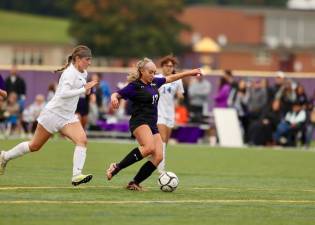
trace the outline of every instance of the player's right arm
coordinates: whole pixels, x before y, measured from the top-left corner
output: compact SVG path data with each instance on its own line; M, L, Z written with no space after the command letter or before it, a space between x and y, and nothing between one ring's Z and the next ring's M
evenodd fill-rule
M111 96L111 104L114 109L118 109L119 107L119 99L122 97L116 92L114 92Z
M117 109L119 106L119 101L121 98L125 99L129 99L133 97L135 94L135 87L133 83L129 83L128 85L118 91L113 93L111 96L111 104L114 109Z

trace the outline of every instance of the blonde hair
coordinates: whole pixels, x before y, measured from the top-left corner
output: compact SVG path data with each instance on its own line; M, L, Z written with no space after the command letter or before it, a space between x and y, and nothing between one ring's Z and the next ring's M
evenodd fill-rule
M90 49L86 46L82 45L77 45L72 51L71 56L70 54L67 58L66 64L61 68L54 71L54 73L60 73L64 71L70 64L70 63L75 62L76 57L78 56L79 58L88 57L92 57L92 54Z
M143 59L137 62L136 65L136 71L131 72L127 77L127 82L129 83L136 80L140 78L142 74L141 75L141 70L144 68L147 63L152 62L153 62L151 59L147 58L143 58Z

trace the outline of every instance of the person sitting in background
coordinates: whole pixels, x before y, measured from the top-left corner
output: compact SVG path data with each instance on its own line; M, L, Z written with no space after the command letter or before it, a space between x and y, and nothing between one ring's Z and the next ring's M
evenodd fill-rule
M7 118L6 121L6 134L7 136L11 134L14 130L14 132L17 131L20 113L20 106L18 103L18 97L16 93L14 92L10 92L10 93L8 96L6 107L5 106L6 110L5 114Z
M276 99L272 103L269 107L267 107L264 109L260 118L252 123L249 128L249 142L250 144L262 146L267 145L272 145L273 143L273 135L276 129L282 118L281 107L281 105L280 100Z
M58 83L54 82L50 84L49 83L47 96L46 99L47 103L48 102L54 97L56 90L57 84Z
M302 130L305 124L307 118L306 116L306 112L302 107L300 102L296 101L292 104L292 109L288 112L286 114L284 120L280 122L278 126L274 135L274 139L276 143L288 146L293 146L296 144L295 139L297 133Z
M46 103L45 101L45 97L43 95L39 94L40 95L36 95L35 100L32 104L25 108L22 113L22 125L24 132L28 135L33 134L35 131L37 124L37 119L44 107Z
M199 77L195 77L192 82L188 88L188 92L190 105L190 114L191 122L201 123L203 122L203 118L206 114L207 116L208 108L208 98L209 94L211 91L211 86L210 82L205 79L204 77L200 76Z

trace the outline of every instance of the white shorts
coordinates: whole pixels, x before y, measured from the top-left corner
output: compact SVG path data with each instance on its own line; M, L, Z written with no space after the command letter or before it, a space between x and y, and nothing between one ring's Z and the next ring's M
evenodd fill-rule
M74 116L70 119L67 119L63 118L52 112L48 110L43 110L40 114L37 120L39 124L41 124L48 132L53 134L53 133L57 132L65 126L65 125L76 122L79 122L77 115L72 115Z
M170 128L173 128L175 123L174 119L171 119L167 117L159 116L158 117L157 124L161 124L165 125Z

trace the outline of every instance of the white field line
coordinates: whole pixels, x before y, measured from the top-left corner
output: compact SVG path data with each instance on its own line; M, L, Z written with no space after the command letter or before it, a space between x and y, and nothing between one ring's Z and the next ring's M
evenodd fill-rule
M276 200L270 199L216 199L192 200L188 199L186 200L128 200L124 201L100 200L74 201L70 200L63 200L61 201L55 200L6 200L0 201L0 204L92 204L101 204L105 205L114 204L168 204L192 204L199 203L208 204L206 203L212 204L216 203L217 204L233 204L248 203L246 204L255 203L284 204L315 204L315 199L314 201L310 200L290 200L280 199Z
M240 188L228 187L194 187L190 188L180 188L183 190L204 190L225 191L238 191L267 192L299 192L315 192L315 189L292 189L270 188L244 188L238 187ZM6 186L0 187L0 193L1 191L22 190L34 190L65 189L122 189L125 187L121 186L115 186L111 185L111 186L106 185L102 186L100 185L98 186L75 186L77 187L69 186ZM158 189L158 187L152 187L154 186L148 187L146 185L145 189Z

